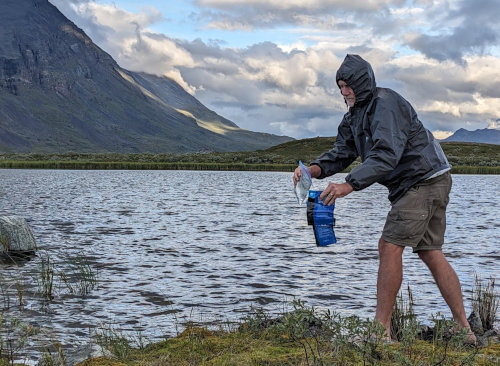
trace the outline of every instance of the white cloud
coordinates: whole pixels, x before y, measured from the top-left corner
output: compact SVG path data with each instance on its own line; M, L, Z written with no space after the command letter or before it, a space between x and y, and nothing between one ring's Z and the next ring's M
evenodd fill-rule
M163 19L162 13L152 7L145 7L138 13L128 12L114 5L101 4L91 1L79 1L51 0L51 2L65 12L68 17L73 17L77 24L81 24L87 34L117 61L119 65L132 71L144 71L154 74L167 76L175 80L189 92L194 93L195 88L185 82L178 68L179 66L194 67L196 63L188 52L166 36L153 33L147 27Z
M442 140L452 135L454 133L451 131L446 131L434 130L436 131L432 131L434 137L439 140Z
M486 127L489 129L495 129L500 130L500 119L496 119L496 120L490 122L488 126Z
M272 9L276 11L297 10L299 9L307 12L320 14L333 9L351 9L363 9L367 11L375 10L385 6L403 4L402 0L289 0L285 1L279 0L197 0L196 3L202 7L207 7L236 12L248 11L250 9Z
M422 55L412 55L396 58L384 64L378 63L375 71L379 76L379 85L387 81L389 87L393 87L406 97L414 106L418 113L431 113L441 121L430 121L436 127L444 121L452 120L453 129L457 129L461 121L472 121L474 125L485 124L487 120L497 118L500 107L500 77L496 71L500 66L500 59L490 56L476 56L466 58L467 62L463 65L457 64L451 61L441 62L427 58Z

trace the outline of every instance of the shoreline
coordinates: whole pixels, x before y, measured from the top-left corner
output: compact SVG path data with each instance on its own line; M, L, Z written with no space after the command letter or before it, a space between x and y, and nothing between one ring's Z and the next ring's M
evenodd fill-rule
M163 161L155 162L133 161L92 161L70 160L44 160L40 161L26 160L0 160L0 169L43 169L66 170L185 170L214 171L258 171L281 172L293 172L297 165L296 164L276 163L247 163L243 162L225 163L203 162L179 162ZM484 166L461 165L457 166L452 166L451 174L500 175L500 166ZM349 173L355 165L352 165L342 172Z
M495 365L500 359L500 346L497 330L484 331L475 345L465 343L466 332L450 333L450 329L456 325L452 320L436 316L434 327L423 326L416 318L411 306L411 299L406 303L401 294L398 298L396 306L399 311L393 316L394 324L391 330L392 342L385 341L384 329L375 321L354 316L345 318L334 312L317 310L298 300L293 301L293 309L274 318L261 309L253 309L243 321L230 327L220 324L210 327L190 322L176 335L157 342L144 344L125 337L119 330L107 329L97 336L97 343L101 350L100 354L80 361L76 366L147 365L267 365L356 365L367 364L390 365Z
M28 153L0 152L0 168L13 169L65 169L88 170L204 170L227 171L258 171L293 172L300 160L307 164L334 146L335 137L318 137L300 140L296 140L274 146L264 150L224 152L220 151L176 152L155 153L151 152L138 153L98 152L34 152ZM451 166L453 174L500 174L500 145L458 142L442 142L441 146ZM348 173L352 168L361 163L359 157L343 173Z

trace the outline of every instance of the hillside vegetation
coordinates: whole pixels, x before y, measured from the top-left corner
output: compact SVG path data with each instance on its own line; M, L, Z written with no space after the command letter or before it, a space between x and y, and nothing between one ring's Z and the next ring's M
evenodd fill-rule
M287 142L264 150L240 152L213 152L172 154L84 154L78 153L56 154L0 154L0 168L41 168L64 169L185 169L208 170L253 170L292 171L300 159L306 164L333 147L336 137L318 137ZM453 168L453 173L494 174L500 174L500 145L457 142L445 142L441 144Z

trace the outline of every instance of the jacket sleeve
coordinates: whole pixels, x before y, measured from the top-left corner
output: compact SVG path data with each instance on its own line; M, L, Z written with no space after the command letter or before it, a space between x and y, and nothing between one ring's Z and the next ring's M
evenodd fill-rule
M321 174L317 179L322 179L342 171L350 165L358 156L353 137L347 118L345 116L344 118L339 126L336 141L333 148L329 151L324 153L318 158L310 163L313 165L318 165L321 169Z
M407 143L413 110L409 104L403 98L382 98L375 101L375 102L366 115L373 144L371 149L366 155L362 164L353 169L350 174L346 177L346 181L352 186L354 190L361 190L387 177L397 166L404 152Z

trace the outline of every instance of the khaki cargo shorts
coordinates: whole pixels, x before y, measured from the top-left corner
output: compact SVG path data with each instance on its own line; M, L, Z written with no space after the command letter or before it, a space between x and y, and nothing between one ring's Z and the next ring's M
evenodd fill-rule
M423 250L441 250L444 240L444 235L446 228L446 208L449 201L449 195L452 184L451 173L449 171L439 176L422 182L414 186L402 197L393 204L391 209L387 216L386 222L383 230L382 237L385 241L402 246L408 246L413 248L413 252L417 252Z

